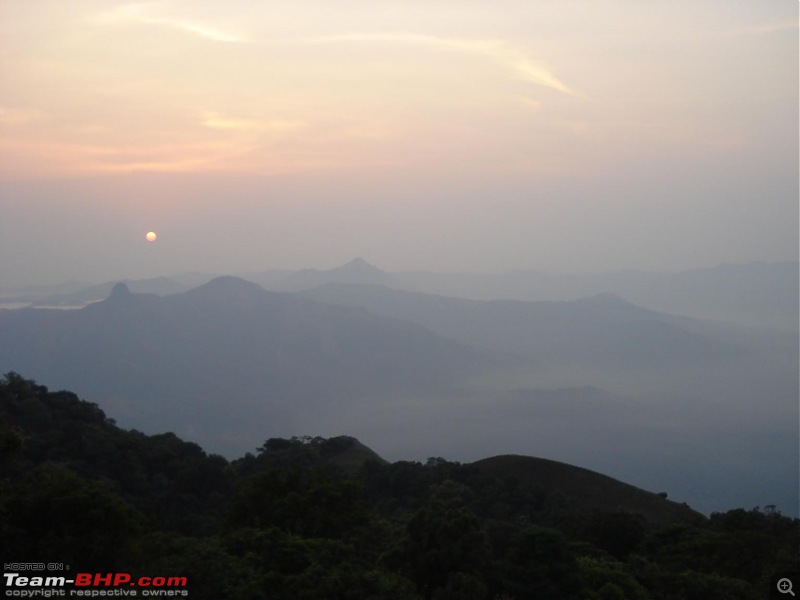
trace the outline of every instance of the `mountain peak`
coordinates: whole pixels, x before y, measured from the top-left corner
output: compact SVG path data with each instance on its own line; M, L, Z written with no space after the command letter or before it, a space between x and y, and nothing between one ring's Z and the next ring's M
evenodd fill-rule
M246 300L252 300L262 298L267 292L257 284L242 278L233 276L221 276L213 279L207 283L191 290L186 293L192 297L210 299L215 301Z
M231 289L235 290L242 289L247 289L251 290L256 289L262 289L259 285L240 277L234 276L220 276L212 279L197 289Z
M334 270L337 271L345 271L355 273L383 273L383 271L377 267L369 263L361 257L357 257L344 265Z
M119 282L113 286L109 295L102 301L92 301L85 305L82 310L97 311L111 310L114 311L121 310L126 311L133 308L140 308L152 305L153 302L158 301L158 296L151 294L141 294L131 292L127 283L123 282Z
M369 263L362 258L358 257L345 264L329 270L308 269L295 272L285 277L280 283L280 290L285 291L298 291L311 289L331 283L360 284L387 285L394 279L392 275Z
M109 301L116 302L130 297L131 293L129 288L127 284L123 282L120 282L114 285L108 298Z

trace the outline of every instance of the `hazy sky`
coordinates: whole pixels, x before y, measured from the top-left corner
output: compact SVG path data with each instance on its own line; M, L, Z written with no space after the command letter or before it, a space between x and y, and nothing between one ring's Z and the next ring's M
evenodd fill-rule
M798 259L798 0L703 0L660 2L629 0L436 1L400 0L177 0L134 3L105 0L1 0L0 5L0 285L141 277L195 270L225 272L282 267L331 268L358 255L386 269L479 270L525 269L591 271L631 268L674 270L725 263ZM154 244L144 240L149 229L160 235Z

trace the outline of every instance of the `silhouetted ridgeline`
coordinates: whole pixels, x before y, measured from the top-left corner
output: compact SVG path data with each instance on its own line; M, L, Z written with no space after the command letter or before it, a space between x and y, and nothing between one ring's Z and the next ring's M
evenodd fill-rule
M516 271L501 273L456 272L440 273L423 271L405 272L388 272L357 258L346 264L330 270L305 269L296 271L278 270L251 272L242 275L269 290L297 292L332 284L376 285L407 291L479 300L500 299L530 301L575 299L601 294L614 294L652 310L703 318L723 319L744 324L777 327L793 332L798 330L797 304L800 282L798 262L735 264L722 264L714 267L673 273L631 270L607 273L589 274ZM37 306L73 306L102 300L108 296L116 281L94 285L78 282L67 282L59 285L22 288L0 288L0 300L7 303L30 303ZM124 281L134 293L176 294L214 278L212 274L184 273L172 279L163 277Z
M797 337L656 312L608 294L567 301L479 301L392 289L396 281L362 260L338 270L296 274L292 288L329 283L300 293L272 292L238 277L219 277L193 289L165 296L132 292L124 282L103 291L108 297L77 310L33 309L0 310L0 362L0 372L15 371L94 400L126 427L150 433L168 430L231 459L274 437L311 431L330 437L344 431L361 439L380 439L385 456L418 457L418 447L467 462L482 458L482 453L551 456L654 489L661 488L707 514L731 505L776 504L789 513L797 508ZM170 290L162 280L153 280L143 289Z
M0 311L0 338L16 342L0 346L0 363L6 371L29 372L102 401L130 425L152 431L154 426L192 433L193 440L238 453L259 443L250 437L254 421L279 424L281 430L298 416L336 410L337 404L357 396L374 396L390 393L415 393L440 387L490 364L482 353L459 342L443 338L418 325L370 313L363 309L328 305L292 295L268 292L256 284L234 277L220 277L190 291L165 297L131 293L125 284L116 285L107 299L73 311L30 309Z
M617 296L604 294L571 301L527 302L508 300L481 301L402 291L377 285L329 284L303 292L302 296L330 304L364 308L373 313L422 325L437 334L491 352L496 352L542 368L586 366L629 369L691 363L741 355L746 351L735 342L720 338L718 331L701 321L656 312L634 305Z
M360 599L635 598L765 598L769 575L775 571L798 570L799 522L768 511L736 509L706 517L664 498L585 469L530 457L500 456L465 465L438 458L389 464L353 437L268 438L256 452L230 462L168 433L150 436L120 429L98 408L65 391L54 392L10 372L0 383L0 553L7 561L60 561L88 571L122 570L150 575L164 573L188 577L192 597L213 599L302 598Z

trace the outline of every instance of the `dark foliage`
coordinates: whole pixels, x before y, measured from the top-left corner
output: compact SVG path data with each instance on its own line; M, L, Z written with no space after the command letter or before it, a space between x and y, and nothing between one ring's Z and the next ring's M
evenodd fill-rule
M277 599L507 600L528 598L651 599L763 598L772 572L799 570L800 521L769 511L734 509L703 521L653 525L639 515L622 512L571 515L555 505L547 489L531 489L512 476L493 476L474 467L432 457L424 464L413 462L387 464L352 437L268 439L258 451L231 463L169 433L152 436L120 429L97 407L68 392L54 392L10 372L0 383L0 543L3 556L22 561L59 560L92 571L123 570L147 575L166 573L188 577L194 598Z

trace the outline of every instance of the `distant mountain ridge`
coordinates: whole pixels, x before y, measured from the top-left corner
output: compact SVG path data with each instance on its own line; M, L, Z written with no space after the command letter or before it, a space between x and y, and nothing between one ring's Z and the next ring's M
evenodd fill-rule
M187 292L164 296L136 293L130 284L111 285L107 298L78 310L0 309L0 371L16 370L59 387L74 389L117 416L121 424L151 432L169 429L228 457L254 448L269 436L315 432L330 436L346 430L362 439L379 440L392 457L408 456L417 447L438 448L437 453L469 461L490 454L537 454L585 465L646 487L664 484L675 495L706 511L739 502L797 507L797 334L775 334L660 313L608 294L565 301L481 301L393 289L385 285L329 284L296 294L270 291L242 278L221 276Z
M392 285L395 279L393 275L386 272L358 257L346 264L330 270L305 269L294 272L276 280L272 283L272 287L281 291L299 291L331 283L360 284L371 284Z
M31 373L62 386L74 388L120 413L132 426L152 428L155 421L177 431L194 431L197 439L208 442L210 436L220 444L244 435L261 437L252 420L264 419L264 433L279 423L283 430L298 411L332 410L336 403L353 396L397 390L422 390L444 385L489 363L479 351L441 337L420 326L367 312L363 309L332 306L288 294L269 292L238 277L221 277L188 292L164 297L131 293L126 284L117 284L107 299L73 311L25 309L0 311L0 339L15 341L0 347L0 369ZM225 396L228 410L216 401Z
M602 273L563 273L520 270L500 273L454 273L402 272L394 274L393 288L482 300L503 298L528 301L551 300L566 300L606 293L618 295L634 303L654 310L700 318L727 320L749 325L765 326L798 332L798 301L800 297L800 263L794 261L775 263L723 264L713 267L674 272L631 270Z
M414 322L444 336L489 351L525 357L537 365L582 363L628 365L661 364L734 354L742 351L729 342L716 339L698 322L642 308L610 293L571 301L528 302L509 300L480 301L403 291L376 285L328 284L302 293L304 297L334 304L364 308L374 313Z
M66 291L57 291L53 293L51 288L46 288L44 294L35 291L8 296L4 301L15 302L30 302L33 306L44 307L56 307L63 306L70 307L79 306L105 299L112 291L113 287L119 283L124 283L128 288L136 293L163 295L179 293L187 290L191 287L166 277L157 277L157 278L137 280L124 280L120 282L106 282L101 284L88 286L79 284L72 284L65 286Z
M800 324L797 308L800 297L800 262L735 264L721 264L713 267L674 272L660 272L629 270L604 273L562 273L522 270L495 273L475 272L384 271L361 258L356 258L346 264L332 269L273 270L244 273L243 277L271 291L304 291L332 283L343 284L382 285L400 290L478 300L494 300L501 299L527 301L571 300L602 294L613 294L652 310L707 319L727 320L741 324L763 326L797 332ZM10 304L29 303L40 306L73 306L101 300L107 296L115 281L92 286L76 283L2 290L0 301ZM133 292L165 295L186 291L215 277L208 274L188 273L168 278L162 277L138 280L125 280Z

